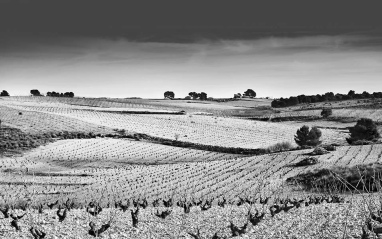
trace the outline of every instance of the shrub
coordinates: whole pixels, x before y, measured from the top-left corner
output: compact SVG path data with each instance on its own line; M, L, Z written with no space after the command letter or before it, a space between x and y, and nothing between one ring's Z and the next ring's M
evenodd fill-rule
M356 189L361 191L365 190L370 191L381 191L381 187L382 164L378 163L363 165L357 165L353 167L338 167L330 169L321 169L297 175L293 177L287 179L287 183L296 183L303 186L307 189L312 189L327 190L340 189L344 191L352 191Z
M321 116L325 118L326 118L332 115L332 109L330 108L326 108L321 111Z
M321 131L316 127L312 127L312 128L310 131L308 126L305 125L298 129L295 136L295 142L300 146L316 146L322 143L319 141L319 139L322 135Z
M365 140L358 140L354 141L351 141L351 144L354 145L369 145L374 143L373 141Z
M336 146L334 145L327 145L323 147L325 150L330 151L336 151Z
M374 121L372 120L367 118L363 118L359 120L358 120L356 125L353 127L349 128L350 134L350 138L346 139L349 144L352 144L358 141L362 144L363 142L359 140L374 141L381 137L380 136L378 129Z
M321 155L329 153L325 148L320 147L316 147L311 153L308 154L311 155Z
M274 145L268 147L267 150L267 151L271 153L274 152L279 152L289 150L293 148L292 144L290 142L286 141L285 142L277 143Z
M313 165L318 163L318 159L317 159L313 157L309 157L305 158L299 162L294 165L298 167L302 166L306 166Z

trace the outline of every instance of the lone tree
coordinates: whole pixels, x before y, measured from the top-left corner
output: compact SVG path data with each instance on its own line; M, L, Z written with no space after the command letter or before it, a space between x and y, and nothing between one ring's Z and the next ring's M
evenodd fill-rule
M194 92L190 92L189 95L190 96L194 99L197 99L198 97L198 93Z
M9 93L5 90L3 90L0 94L0 96L10 96Z
M332 115L332 109L330 108L324 108L321 112L321 116L324 118L326 118Z
M202 91L199 95L200 100L207 100L207 93L203 92Z
M171 91L166 91L164 94L164 98L173 99L175 96L175 94Z
M29 92L34 96L41 96L40 92L38 91L40 90L34 89Z
M243 95L251 97L256 97L256 92L254 90L250 89L249 89L243 93L245 94Z
M353 98L355 95L355 91L354 90L350 90L347 95L351 98Z
M241 93L236 93L238 94L234 94L234 98L241 98L242 94L241 96Z
M310 129L309 131L309 126L304 125L299 129L297 131L294 140L295 138L295 142L300 146L316 146L322 143L321 142L320 140L319 140L322 135L322 132L316 127L312 127L311 131Z
M350 138L346 139L349 144L351 144L356 141L361 140L373 141L379 138L380 138L380 134L379 134L377 126L373 120L371 119L365 118L361 118L354 127L349 128L350 134Z

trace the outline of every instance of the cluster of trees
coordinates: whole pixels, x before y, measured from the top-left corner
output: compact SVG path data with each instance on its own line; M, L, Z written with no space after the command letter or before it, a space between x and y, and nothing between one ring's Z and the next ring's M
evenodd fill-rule
M356 145L361 145L373 143L378 141L381 136L378 130L377 126L373 120L366 118L359 119L354 127L349 127L350 137L346 139L349 144ZM294 139L297 144L302 147L307 146L316 146L321 144L320 137L322 136L322 132L316 127L309 128L309 127L305 125L298 129Z
M376 92L372 93L372 94L365 91L361 94L357 94L354 90L350 90L347 94L338 94L340 93L335 94L332 92L328 92L324 94L310 95L308 96L304 95L292 96L288 98L284 98L276 99L272 101L271 106L275 108L288 107L296 105L300 103L313 103L331 101L337 101L354 99L377 98L382 98L382 92Z
M54 92L47 92L46 96L55 97L74 97L74 93L73 92L69 92L61 93L53 91ZM31 95L36 96L44 96L38 91L40 90L34 89L30 91Z
M46 96L57 97L74 97L74 93L73 92L69 92L61 93L53 91L54 92L48 92L47 91Z
M5 90L3 90L0 94L0 96L10 96L9 93Z
M198 100L196 99L203 100L208 100L207 95L207 93L203 92L199 93L195 92L189 92L188 96L184 99L188 99ZM243 94L240 93L234 94L234 98L242 98L243 96L252 98L256 97L256 93L255 91L251 89L247 89ZM175 95L173 91L166 91L164 94L164 98L170 99L174 99L175 97Z
M184 99L188 99L187 98L196 100L197 99L203 100L207 100L207 93L203 92L199 93L195 92L190 92L186 98ZM170 99L174 99L175 97L175 96L174 92L170 91L166 91L164 94L164 98Z
M207 100L207 93L203 92L199 93L195 92L191 92L190 91L189 96L193 98L192 99L196 100L197 99L203 100Z
M240 93L234 94L234 98L242 98L244 96L252 98L256 97L256 93L255 91L251 89L247 89L247 91L246 91L242 94Z

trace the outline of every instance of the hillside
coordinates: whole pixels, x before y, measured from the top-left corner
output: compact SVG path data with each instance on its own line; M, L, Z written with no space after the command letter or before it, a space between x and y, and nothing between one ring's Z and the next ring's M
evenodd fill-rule
M353 126L356 119L366 116L379 121L380 115L378 110L333 109L333 115L327 119L321 119L319 110L293 111L269 114L262 110L243 117L222 116L222 112L230 112L233 108L256 111L262 102L252 108L253 100L224 102L194 103L132 99L123 99L116 101L101 99L61 99L45 97L3 97L0 103L3 137L2 142L13 149L3 148L4 153L0 159L0 208L3 212L6 205L14 205L13 213L22 214L23 205L28 205L26 219L20 219L21 228L38 227L51 237L88 238L89 222L96 222L99 227L113 217L112 227L100 238L191 238L189 233L197 233L198 227L203 236L209 238L216 234L229 237L233 232L231 223L242 226L248 223L248 210L264 212L264 216L256 225L251 224L241 238L285 238L285 235L306 238L342 238L344 234L343 228L349 226L348 235L360 235L364 211L361 192L351 195L336 191L332 192L306 191L297 185L288 183L287 179L316 170L341 166L345 167L382 163L382 144L351 146L347 144L345 138L349 137L348 127ZM213 146L254 150L271 146L277 143L288 142L295 148L294 136L301 125L317 126L321 129L323 145L338 144L336 150L322 155L308 156L313 149L297 150L271 153L254 156L219 152L212 150ZM287 198L303 199L305 206L293 207L275 216L272 206ZM0 220L3 236L10 238L31 237L26 229L19 232L12 229L9 220L5 217ZM131 226L133 222L129 212L125 213L117 202L129 202L129 210L141 209L139 216L140 222L137 228ZM63 206L72 199L73 207L63 222L57 222L58 205ZM82 208L89 205L89 201L97 201L104 210L97 216L92 216ZM312 203L310 198L316 195L333 198L339 197L347 200L335 203L323 202ZM295 164L309 157L317 158L318 164L299 167ZM192 202L191 210L185 214L182 202ZM160 218L159 214L166 211L170 213L166 219ZM146 202L146 206L132 205L133 201ZM328 230L324 231L316 222L327 224ZM52 209L46 207L56 200L58 204ZM165 200L174 200L171 206L165 206ZM40 204L43 213L36 213ZM347 203L353 199L359 204ZM261 203L268 196L269 202ZM190 143L201 148L190 147ZM223 199L227 205L221 205ZM182 114L174 114L183 110Z

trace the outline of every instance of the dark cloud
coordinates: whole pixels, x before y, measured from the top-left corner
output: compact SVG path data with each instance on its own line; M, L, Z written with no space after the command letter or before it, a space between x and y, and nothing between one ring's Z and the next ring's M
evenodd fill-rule
M378 1L332 0L309 1L303 0L268 0L264 1L244 0L231 1L223 0L195 0L191 1L173 0L144 0L136 1L114 0L105 1L97 0L36 0L32 1L24 0L0 0L0 31L6 34L15 33L69 35L92 35L100 37L122 37L134 39L140 41L176 41L180 42L203 38L212 39L227 38L225 39L241 38L248 39L253 38L260 32L270 35L295 34L307 31L327 34L368 27L377 27L382 25L382 16L379 12ZM256 29L256 34L252 33Z

